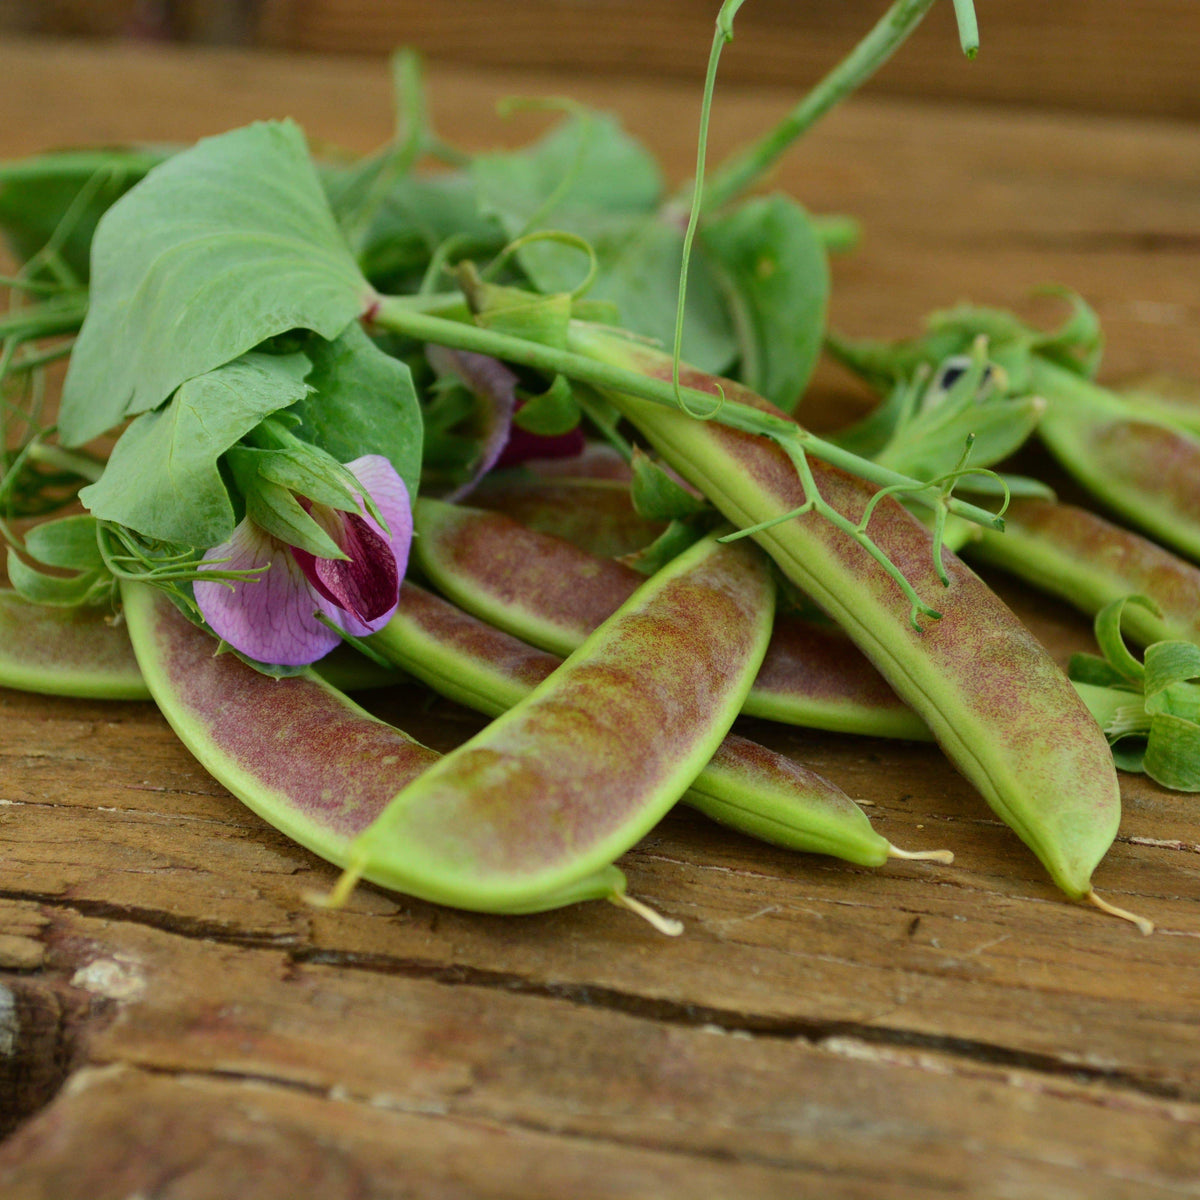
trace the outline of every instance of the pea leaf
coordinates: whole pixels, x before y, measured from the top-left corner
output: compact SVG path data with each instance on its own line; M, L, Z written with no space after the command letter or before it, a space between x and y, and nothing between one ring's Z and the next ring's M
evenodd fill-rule
M702 244L717 273L725 280L740 352L742 382L788 412L794 409L815 367L823 343L830 285L829 269L824 247L807 213L792 200L779 194L750 200L731 213L706 222L701 229Z
M80 498L96 518L120 523L145 536L205 549L224 541L233 531L236 516L218 465L218 458L267 416L296 402L305 394L309 360L301 354L279 355L251 353L184 383L164 408L137 417L122 434L99 481L81 490Z
M305 348L314 366L307 380L311 390L290 410L301 420L296 435L328 452L340 462L348 462L366 454L380 454L388 458L408 488L410 497L415 496L420 476L423 434L421 410L408 365L380 350L356 322L333 341L311 338Z
M298 126L290 122L259 123L205 140L161 164L103 215L93 243L91 302L64 384L59 430L64 443L77 446L117 424L122 418L156 408L182 383L231 362L271 337L299 327L332 339L368 307L373 294L340 236Z
M629 215L653 212L662 197L662 178L653 156L623 131L613 116L588 110L560 122L548 135L522 150L480 155L470 165L482 212L496 217L510 237L519 235L531 219L539 216L538 227L571 229L571 222L590 214ZM579 254L555 245L532 246L522 250L522 264L543 291L569 290L579 277Z

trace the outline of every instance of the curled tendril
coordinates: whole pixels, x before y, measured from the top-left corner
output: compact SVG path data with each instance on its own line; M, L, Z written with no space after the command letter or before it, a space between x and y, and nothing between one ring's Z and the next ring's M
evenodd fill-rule
M485 280L495 276L501 266L525 246L539 242L551 242L572 247L582 252L588 259L588 269L583 281L568 293L572 300L581 298L592 286L599 269L598 257L592 244L580 235L561 230L546 229L528 232L509 242L480 273L480 278Z
M525 223L518 235L518 239L532 233L566 196L579 177L594 135L594 116L588 109L574 100L564 97L533 98L519 97L508 97L497 105L498 112L505 117L519 111L559 111L575 117L580 122L580 135L570 166L555 186Z

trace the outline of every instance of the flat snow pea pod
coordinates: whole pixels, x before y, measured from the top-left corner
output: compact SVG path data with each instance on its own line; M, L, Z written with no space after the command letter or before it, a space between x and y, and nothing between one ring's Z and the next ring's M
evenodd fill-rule
M682 797L682 801L735 830L790 849L833 855L862 865L879 866L889 858L920 858L953 861L946 851L910 852L899 850L873 829L860 807L836 785L784 755L732 733L728 734ZM410 582L404 582L398 611L386 627L370 639L372 646L398 666L453 699L494 717L514 706L560 665L562 660L485 623Z
M64 608L34 604L12 591L0 590L0 685L28 691L82 698L144 700L150 698L124 627L109 610L96 606Z
M1200 560L1200 437L1165 421L1138 417L1136 410L1105 389L1036 355L1032 365L1031 384L1049 402L1038 427L1038 434L1064 468L1083 484L1095 497L1158 540L1195 560Z
M501 514L421 500L416 509L414 549L422 568L439 589L464 609L519 638L557 654L568 654L644 580L629 566L593 555L564 539L533 530ZM927 725L901 700L861 652L842 632L779 612L763 663L743 706L743 714L830 731L927 740Z
M186 620L162 591L143 584L122 585L125 617L137 659L150 692L174 731L210 774L268 823L328 861L344 866L351 841L380 815L399 787L431 766L440 756L362 709L311 672L280 680L259 673L232 654L217 654L215 639Z
M892 498L879 502L870 523L871 537L921 596L936 601L942 617L914 630L909 600L879 563L857 541L812 511L777 522L755 535L784 573L844 628L899 694L927 723L949 758L1039 858L1057 885L1070 897L1096 900L1090 877L1116 835L1120 813L1119 788L1107 744L1094 720L1061 671L1021 623L975 574L947 550L941 559L950 584L944 587L933 562L931 533ZM641 430L660 455L739 527L754 527L802 508L807 498L793 462L777 443L622 394L605 392L608 399ZM577 352L667 380L673 375L670 357L594 326L573 325L570 345ZM811 475L826 502L851 521L859 520L875 494L872 486L816 460ZM773 412L769 405L739 385L684 368L681 383Z
M533 529L559 536L599 556L615 558L641 550L655 540L665 529L665 523L641 517L634 508L628 484L611 480L577 479L546 479L513 473L503 473L485 478L471 494L470 503L474 507L502 513Z
M350 886L356 873L382 874L400 889L428 899L486 911L521 911L561 904L560 896L604 871L676 802L719 744L735 718L767 644L775 587L758 550L707 538L648 581L557 670L517 704L403 790L351 849Z
M1200 569L1154 542L1077 506L1042 500L1015 500L1006 511L1004 533L981 530L963 547L965 555L1000 567L1094 615L1107 604L1134 593L1147 596L1157 604L1161 615L1139 604L1125 607L1122 626L1142 645L1169 640L1200 642Z
M34 604L13 591L0 589L0 685L20 690L71 697L124 700L149 700L152 695L142 676L124 620L100 606L60 607ZM348 648L338 648L314 669L337 688L353 690L394 684L400 677L396 671L386 669Z

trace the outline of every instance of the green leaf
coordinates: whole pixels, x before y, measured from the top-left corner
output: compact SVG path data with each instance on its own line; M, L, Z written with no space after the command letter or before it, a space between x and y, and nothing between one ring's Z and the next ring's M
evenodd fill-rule
M701 229L702 246L727 285L741 357L741 381L786 411L792 411L804 391L819 356L824 337L830 282L826 252L809 216L798 204L781 194L753 199L729 214L707 221Z
M298 127L290 122L259 123L199 142L156 168L102 217L93 245L91 304L65 380L59 426L65 444L80 444L116 425L122 418L155 408L183 383L231 362L271 337L300 327L332 340L371 305L373 294L340 236Z
M665 345L672 345L684 230L679 222L659 212L663 184L655 159L606 114L590 113L563 121L543 139L520 151L480 156L471 165L483 213L496 219L511 240L535 229L561 230L589 242L596 256L596 275L587 299L615 304L624 326ZM718 372L730 366L738 350L714 273L700 253L693 259L682 350L686 360L704 371ZM518 248L517 261L535 288L543 293L572 292L585 276L586 264L578 249L551 241L533 241Z
M89 514L77 514L37 525L25 534L24 547L29 556L46 565L76 570L104 570L104 561L97 542L96 519Z
M1200 727L1193 721L1169 714L1158 714L1153 717L1144 755L1143 766L1146 774L1164 787L1187 792L1200 792Z
M456 171L427 176L405 176L393 181L362 241L358 256L363 273L375 282L422 274L436 249L452 237L468 242L477 254L480 248L500 249L507 237L495 216L480 213L475 182L470 176Z
M408 366L380 350L356 322L332 343L312 338L305 347L314 364L308 382L311 389L290 411L301 419L296 436L326 451L344 464L369 453L386 456L406 485L410 498L416 496L420 477L423 435L421 408Z
M546 136L521 150L479 155L470 166L482 213L496 217L511 238L521 235L535 216L537 227L573 230L572 222L598 213L621 216L654 212L664 191L661 174L653 156L622 129L614 116L598 112L582 112L560 122ZM569 291L578 277L579 253L555 245L532 245L521 250L522 264L544 291ZM557 280L551 284L541 282L546 274Z
M252 353L184 383L164 408L136 418L119 438L100 481L82 490L79 497L95 517L124 525L143 535L204 550L226 539L234 529L234 512L217 460L265 417L298 401L308 391L304 380L310 362L303 354L271 355Z

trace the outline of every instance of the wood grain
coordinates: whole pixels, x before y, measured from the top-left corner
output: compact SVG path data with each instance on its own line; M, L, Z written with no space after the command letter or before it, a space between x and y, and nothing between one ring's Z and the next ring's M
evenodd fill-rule
M761 846L678 811L623 860L634 893L686 924L682 938L665 940L629 914L600 903L524 919L463 914L363 886L338 913L307 905L337 873L262 824L203 773L149 704L78 702L0 690L0 1130L0 1195L15 1200L116 1200L143 1197L694 1197L1174 1197L1196 1195L1200 1161L1200 816L1192 802L1125 776L1122 833L1096 878L1103 893L1160 923L1153 938L1059 898L1029 854L931 747L746 725L746 731L811 764L861 798L890 840L914 848L953 847L955 865L893 864L877 872ZM817 210L854 213L867 229L861 250L836 262L834 322L851 334L908 334L930 308L965 298L1055 313L1025 297L1046 279L1078 286L1098 308L1108 333L1108 376L1166 369L1200 377L1200 167L1192 125L1042 112L1005 113L869 98L838 112L784 162L774 181ZM364 151L388 136L384 67L352 60L30 43L0 46L0 154L21 154L54 144L193 138L259 117L292 114L318 139ZM530 137L539 121L501 122L490 106L502 94L569 92L619 110L679 182L688 174L697 94L689 83L438 67L431 76L437 122L446 135L476 148ZM369 697L377 712L441 749L470 736L480 719L415 687ZM732 87L714 116L714 155L761 128L789 102L788 90ZM1087 623L1064 607L997 580L1005 596L1060 659L1088 642ZM830 423L864 400L835 370L823 368L807 412Z
M881 72L873 89L886 93L1191 118L1200 115L1200 83L1196 56L1200 38L1200 8L1191 0L1146 0L1116 4L1109 0L977 0L982 46L979 59L971 64L961 58L951 5L939 4L903 51ZM390 0L263 0L256 30L260 44L309 51L380 54L406 44L445 61L519 67L696 79L704 76L718 0L535 0L517 5L501 0ZM737 14L734 41L721 61L724 80L805 87L834 65L885 10L885 0L755 0Z

